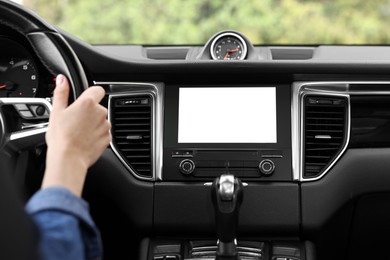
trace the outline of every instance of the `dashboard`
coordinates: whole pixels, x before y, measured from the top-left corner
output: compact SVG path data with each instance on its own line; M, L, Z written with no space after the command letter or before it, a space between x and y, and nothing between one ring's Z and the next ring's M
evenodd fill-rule
M229 173L241 179L245 184L237 237L250 241L260 241L261 254L249 259L363 259L386 255L386 241L380 235L389 230L390 154L390 46L255 46L240 32L228 30L216 33L202 46L188 46L90 45L65 32L60 32L76 53L86 73L89 83L103 86L107 92L102 104L107 107L109 120L112 124L112 142L97 163L91 167L84 194L91 205L91 211L102 233L108 259L124 256L132 257L129 247L143 259L201 259L193 254L194 241L207 241L215 239L213 207L210 196L210 185L216 177ZM55 76L21 33L1 24L0 43L0 104L3 109L1 121L11 127L2 130L2 134L22 133L31 127L38 128L47 123ZM33 147L23 145L21 149L32 157L24 164L28 168L24 190L30 195L37 189L43 170L44 143ZM13 97L46 99L42 115L33 103L21 109L17 104L6 105ZM17 117L22 111L32 113L33 118ZM123 240L118 237L124 231L129 237Z

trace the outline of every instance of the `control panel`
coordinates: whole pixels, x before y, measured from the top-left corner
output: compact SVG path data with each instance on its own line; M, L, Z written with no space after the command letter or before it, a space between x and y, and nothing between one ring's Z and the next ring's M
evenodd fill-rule
M209 181L223 174L231 174L244 179L269 180L292 181L291 168L291 156L289 150L275 150L271 149L267 150L233 150L229 151L215 150L183 149L165 149L164 155L163 180L175 181L190 180L196 181L203 180Z

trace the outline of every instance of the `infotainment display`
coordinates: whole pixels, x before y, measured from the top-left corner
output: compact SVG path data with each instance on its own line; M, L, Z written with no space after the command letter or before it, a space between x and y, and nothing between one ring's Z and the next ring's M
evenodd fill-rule
M166 85L165 91L163 157L163 173L161 179L169 181L199 181L210 182L220 175L229 173L248 181L292 181L291 124L291 86L287 84L275 83L267 84L238 84L180 85Z
M192 88L179 88L178 127L178 143L273 143L277 143L277 120L276 87L217 87L201 88L194 87Z

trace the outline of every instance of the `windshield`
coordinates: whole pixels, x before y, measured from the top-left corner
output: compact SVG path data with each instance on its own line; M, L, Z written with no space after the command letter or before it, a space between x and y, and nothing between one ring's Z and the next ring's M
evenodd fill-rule
M74 0L18 0L36 12L52 23L66 31L92 44L134 44L157 45L173 45L204 44L211 36L220 31L229 29L241 31L255 44L386 44L390 43L390 0L337 0L333 1L323 0L237 0L233 1L221 0Z

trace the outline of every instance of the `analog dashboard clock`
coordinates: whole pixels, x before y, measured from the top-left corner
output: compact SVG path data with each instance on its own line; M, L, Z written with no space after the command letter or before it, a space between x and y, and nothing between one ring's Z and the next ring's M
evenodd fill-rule
M215 38L212 42L210 49L210 53L213 60L242 60L246 58L247 52L247 45L245 41L241 36L236 33L232 32L227 32L219 35L215 37Z

